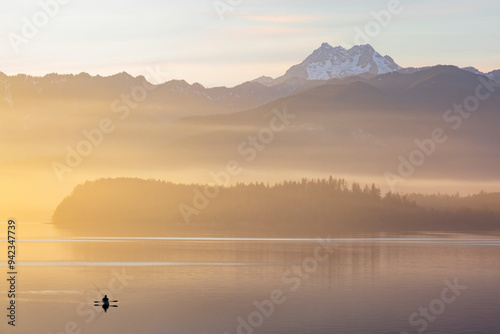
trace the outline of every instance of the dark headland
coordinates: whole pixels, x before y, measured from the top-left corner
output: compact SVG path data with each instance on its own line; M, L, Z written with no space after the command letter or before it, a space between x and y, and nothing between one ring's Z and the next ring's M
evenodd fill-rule
M366 186L329 177L329 179L286 181L273 185L261 183L239 184L228 187L211 187L201 184L186 185L154 180L147 180L130 178L102 179L87 182L76 187L73 192L59 204L53 215L53 223L61 228L93 235L127 235L196 236L227 237L231 236L260 237L315 237L338 233L439 231L460 232L500 230L500 193L481 193L464 197L457 195L436 195L383 193L374 185Z

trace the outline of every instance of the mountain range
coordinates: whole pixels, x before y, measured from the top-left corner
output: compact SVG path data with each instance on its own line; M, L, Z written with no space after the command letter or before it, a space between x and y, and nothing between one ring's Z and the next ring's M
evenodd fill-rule
M223 115L188 117L174 125L178 129L196 128L195 132L164 147L166 152L176 152L176 156L181 154L198 165L215 164L230 160L235 154L237 143L243 138L255 135L272 120L273 115L270 111L286 107L288 113L296 116L290 131L280 134L279 139L265 149L267 160L259 162L264 170L272 168L281 169L293 168L345 174L367 175L372 174L382 176L386 171L396 172L400 163L400 156L407 159L418 147L414 141L425 140L431 136L434 129L439 128L446 132L447 142L434 148L440 152L427 158L423 166L416 169L418 177L437 178L444 177L456 179L467 178L497 178L496 167L500 161L492 156L498 151L499 135L493 124L500 122L500 85L494 85L495 93L481 103L479 110L460 121L459 131L444 115L455 105L462 104L465 99L475 92L480 82L477 75L452 66L437 66L410 74L388 73L373 77L326 81L323 85L279 99L254 109ZM175 132L173 126L169 132Z
M141 83L141 79L122 74L106 78L82 75L61 77L57 75L35 78L19 76L7 79L10 95L8 103L4 97L1 116L4 128L1 134L8 159L26 161L31 166L35 158L44 162L44 157L58 157L43 163L49 165L53 160L64 161L67 145L76 145L83 139L82 130L95 128L104 117L114 120L118 130L107 140L110 144L96 150L86 164L93 162L115 169L124 167L140 170L164 168L183 169L193 166L208 168L231 160L238 155L238 144L268 126L274 111L286 109L298 119L266 149L267 158L251 165L256 168L297 168L325 173L331 172L381 175L398 167L398 155L408 156L415 148L415 140L429 137L436 127L447 129L450 140L440 148L442 153L432 158L419 170L419 176L432 177L452 176L456 178L471 177L469 170L482 169L481 177L496 177L496 169L491 161L495 159L500 138L494 125L499 123L500 85L491 83L495 92L480 104L480 111L460 120L460 131L455 131L443 119L445 112L475 93L482 76L451 66L435 66L408 74L398 72L316 81L306 80L295 92L284 90L284 84L267 87L257 83L248 83L232 88L205 88L180 81L172 81L158 86L121 121L112 103ZM459 165L443 168L453 161L461 161ZM462 163L472 168L461 168Z
M470 68L462 69L455 66L437 66L422 68L400 68L390 57L382 56L367 45L348 50L323 44L317 51L277 79L265 77L233 87L205 87L198 83L190 84L182 80L173 80L157 85L140 101L129 101L135 87L142 87L145 78L122 73L107 77L93 76L83 73L76 75L51 74L41 77L23 75L9 76L0 73L0 115L2 151L0 162L0 181L6 189L21 188L27 192L6 202L11 207L24 207L27 199L38 209L51 214L54 207L75 185L97 177L150 177L179 180L183 182L209 182L209 171L221 171L229 161L239 161L244 171L232 181L279 181L299 175L340 176L346 175L384 185L386 172L397 174L400 167L419 147L416 143L426 142L440 128L446 137L446 142L429 144L435 154L429 154L402 186L412 191L414 186L431 185L436 192L435 180L445 180L452 185L461 184L463 189L473 184L484 185L486 190L500 183L498 175L500 137L497 126L500 122L500 84L489 80L498 78L498 71L484 74ZM276 111L295 115L287 128L265 140L269 144L253 147L252 141L271 125ZM481 84L481 94L492 92L477 107L469 105L460 113L453 111L454 106L473 102ZM65 164L72 164L62 177L54 172L53 163ZM111 124L113 130L105 135L97 132L103 122ZM12 198L6 190L0 190L3 199ZM79 160L72 152L82 152Z
M429 68L413 69L403 69L389 56L382 56L369 45L359 45L347 50L340 46L332 47L328 43L324 43L301 63L293 66L282 76L275 79L264 76L231 88L222 87L206 88L199 83L189 84L183 80L173 80L157 86L154 92L150 94L148 101L160 104L163 112L167 111L169 120L191 115L221 113L227 113L255 107L279 98L283 97L321 85L328 80L340 80L354 76L366 77L399 71L403 73L413 72ZM15 103L20 104L24 101L43 100L50 98L67 99L92 97L99 99L109 99L141 83L144 77L133 77L126 73L120 73L109 77L91 76L85 73L77 75L67 75L49 74L43 77L35 77L20 75L10 77L0 72L0 106L12 108ZM484 75L495 82L500 82L500 70L483 73L472 67L468 67L463 69L475 74ZM183 105L180 109L175 106Z
M275 79L265 76L230 88L224 87L207 88L198 83L190 84L183 80L172 80L156 86L155 90L149 94L147 103L152 112L161 110L161 119L169 121L192 115L224 114L257 107L268 102L322 85L326 82L332 81L339 83L357 78L367 78L383 74L397 72L408 74L428 69L430 67L403 69L389 56L382 56L369 45L359 45L347 50L340 46L334 47L324 42L320 47L299 64L293 66L282 76ZM109 77L91 76L86 73L71 75L49 74L43 77L35 77L24 75L8 76L0 72L0 108L20 108L33 102L43 107L44 103L53 100L70 102L90 98L95 101L102 101L106 103L143 82L144 76L134 77L124 72ZM496 82L500 82L500 69L487 73L483 73L473 67L468 67L463 70L479 75L483 75Z

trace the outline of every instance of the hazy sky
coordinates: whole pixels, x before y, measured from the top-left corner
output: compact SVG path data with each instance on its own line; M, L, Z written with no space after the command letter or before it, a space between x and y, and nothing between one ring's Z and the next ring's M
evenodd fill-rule
M357 29L376 28L371 11L386 10L391 0L198 0L57 0L65 3L58 6L46 23L41 4L58 3L53 0L30 1L3 0L0 16L0 71L10 75L20 73L39 75L53 72L64 73L85 73L107 75L125 71L135 75L144 74L147 66L157 66L170 73L172 79L184 79L191 83L199 82L206 86L233 85L264 75L275 77L281 75L291 66L300 62L323 42L346 47L354 44ZM380 31L374 31L368 42L383 55L389 54L403 67L441 64L472 65L486 72L500 67L500 2L496 0L400 0L402 12L391 16L388 26L377 25ZM214 3L227 5L221 19L215 8ZM34 18L40 27L37 32L26 28ZM16 53L10 40L14 35L18 44Z

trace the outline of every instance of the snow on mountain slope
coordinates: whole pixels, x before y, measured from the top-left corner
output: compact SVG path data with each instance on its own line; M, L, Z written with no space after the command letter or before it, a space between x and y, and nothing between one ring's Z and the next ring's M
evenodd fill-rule
M369 45L359 45L347 50L341 46L333 47L327 43L323 43L320 48L316 50L301 63L290 68L283 77L276 79L281 81L296 77L311 80L327 80L335 78L340 78L368 73L375 74L382 74L395 71L401 69L390 56L382 56Z
M489 78L494 81L499 82L500 82L500 70L495 70L488 73L485 73L480 71L474 67L470 66L468 67L461 68L464 70L478 75L483 75Z
M490 77L491 78L495 81L500 83L500 70L495 70L488 73L488 74Z

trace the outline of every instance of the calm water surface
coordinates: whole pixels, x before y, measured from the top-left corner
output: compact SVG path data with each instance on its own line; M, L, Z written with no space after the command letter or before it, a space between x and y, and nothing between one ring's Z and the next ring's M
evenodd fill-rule
M184 333L202 334L249 333L416 333L425 327L424 333L500 333L500 237L465 234L376 235L324 240L226 239L112 238L77 237L65 235L49 224L20 224L18 230L17 327L7 326L6 316L2 314L1 333ZM93 284L113 299L119 300L118 307L109 309L106 314L92 302L103 297ZM5 224L1 224L0 240L6 257ZM5 310L8 302L6 293L1 293L0 309ZM447 287L454 284L461 286L455 292ZM3 278L2 291L8 290ZM6 276L7 269L2 269L2 276Z

